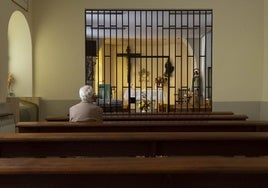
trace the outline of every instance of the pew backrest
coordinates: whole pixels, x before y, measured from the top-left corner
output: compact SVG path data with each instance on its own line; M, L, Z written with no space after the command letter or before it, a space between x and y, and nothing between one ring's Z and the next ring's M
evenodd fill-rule
M21 187L26 184L28 188L45 187L77 187L81 188L94 187L102 188L107 187L111 187L146 188L150 187L159 188L167 187L171 188L182 187L216 187L220 188L233 187L268 187L268 157L248 158L207 157L185 157L141 158L125 158L121 157L119 158L12 158L0 159L0 181L1 187Z
M202 121L114 121L92 122L62 122L58 121L52 122L53 121L45 122L19 122L15 125L19 133L27 132L213 132L249 132L253 132L260 131L264 132L268 131L268 121L224 121L226 120L218 121L207 121Z
M108 116L108 115L103 117L103 121L143 121L147 120L150 121L154 120L159 121L197 121L206 120L204 121L213 120L239 120L239 121L248 119L248 116L243 114L222 115L174 115L170 114L166 115L152 115L148 114L146 115L121 115L116 116L114 115Z
M51 156L62 156L66 157L71 156L95 156L99 157L116 156L172 156L197 155L220 155L233 156L237 155L254 156L259 156L268 155L268 132L138 132L130 133L132 132L118 133L113 132L111 133L27 133L5 134L0 134L0 157Z
M139 116L145 117L143 116L147 117L146 120L149 117L162 116L166 117L177 116L186 116L190 115L191 116L196 115L200 116L198 115L234 115L234 113L230 111L214 111L212 112L206 111L202 112L168 112L170 113L165 112L161 112L143 113L138 113L140 112L135 113L121 112L112 113L106 112L108 113L103 113L104 120L106 120L108 118L115 117L119 118L120 117L141 117ZM69 119L68 115L64 116L50 116L46 117L45 121L69 121Z

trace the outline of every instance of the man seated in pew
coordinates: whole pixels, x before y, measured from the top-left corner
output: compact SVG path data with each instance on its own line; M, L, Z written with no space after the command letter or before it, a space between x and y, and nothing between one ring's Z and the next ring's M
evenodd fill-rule
M81 99L81 102L69 108L69 121L73 122L88 121L102 121L102 118L103 112L102 108L94 104L93 103L93 98L94 92L92 86L88 85L84 85L86 86L81 87L79 91L79 95Z

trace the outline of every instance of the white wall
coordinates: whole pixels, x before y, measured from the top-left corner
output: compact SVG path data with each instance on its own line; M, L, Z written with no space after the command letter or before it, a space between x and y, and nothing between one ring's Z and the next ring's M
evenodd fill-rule
M263 86L262 84L263 89L262 96L262 100L268 102L268 0L264 0L264 21L263 19L264 27L264 45L263 52L264 56L263 67Z
M261 96L261 83L262 79L261 72L262 68L263 28L263 10L262 1L247 0L245 1L223 1L227 3L218 4L222 7L216 10L215 9L214 24L214 34L213 72L214 79L213 80L213 87L214 91L213 96L215 101L259 101Z
M0 102L6 101L5 100L5 99L7 92L7 86L8 66L8 44L7 35L9 16L10 18L11 13L10 9L12 9L11 4L11 3L4 0L0 0Z
M264 0L264 21L263 19L264 27L264 32L263 36L264 38L263 57L263 68L262 72L263 77L262 88L262 102L260 106L261 108L260 115L260 119L264 120L268 120L268 73L267 75L268 67L268 0Z

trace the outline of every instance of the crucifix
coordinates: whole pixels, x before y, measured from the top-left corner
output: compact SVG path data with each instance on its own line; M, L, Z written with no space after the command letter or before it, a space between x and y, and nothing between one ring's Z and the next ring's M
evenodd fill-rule
M137 53L131 53L129 45L126 50L126 53L120 53L116 55L119 57L127 57L128 63L128 70L127 79L129 87L130 87L130 83L131 81L130 79L131 75L130 77L131 71L131 58L134 58L141 57L141 54Z
M133 99L131 96L131 92L130 88L131 84L131 58L134 58L141 57L141 54L135 53L131 53L130 48L131 47L127 46L126 53L120 53L116 55L119 57L127 57L128 65L127 64L128 71L127 75L128 89L128 100L129 102L128 109L130 113L130 103L135 103L136 101L135 99L136 95Z

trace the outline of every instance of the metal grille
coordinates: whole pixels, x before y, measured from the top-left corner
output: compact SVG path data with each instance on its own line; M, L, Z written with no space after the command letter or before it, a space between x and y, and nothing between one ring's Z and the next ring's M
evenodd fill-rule
M93 85L96 95L96 103L103 107L105 112L113 111L118 112L125 111L133 113L140 112L167 112L190 111L211 111L212 101L212 25L212 10L85 10L86 60L86 84Z

